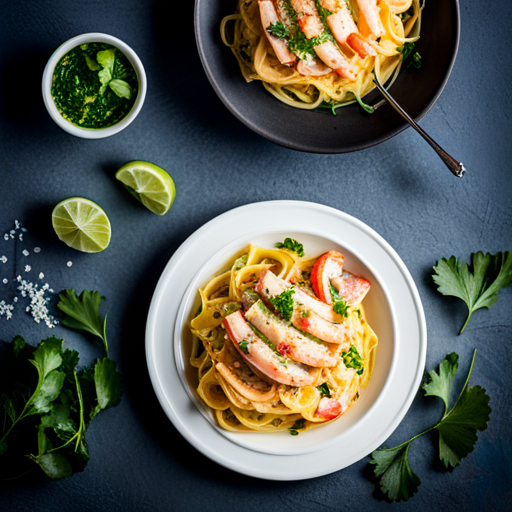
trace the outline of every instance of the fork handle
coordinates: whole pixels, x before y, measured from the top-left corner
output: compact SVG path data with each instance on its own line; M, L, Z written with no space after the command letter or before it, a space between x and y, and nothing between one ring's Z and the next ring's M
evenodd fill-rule
M388 92L375 78L374 82L381 93L394 108L430 145L436 152L454 175L459 178L463 177L466 172L466 168L464 167L463 163L458 161L441 148L400 106Z

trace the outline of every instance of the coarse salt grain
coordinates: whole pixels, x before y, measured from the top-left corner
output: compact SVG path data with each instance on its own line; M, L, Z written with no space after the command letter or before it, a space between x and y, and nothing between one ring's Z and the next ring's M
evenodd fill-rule
M7 320L11 319L12 317L12 312L14 308L15 307L11 304L7 304L4 300L0 300L0 316L5 316Z
M40 289L39 285L23 279L18 275L18 280L21 284L17 287L22 296L27 296L31 299L31 303L26 309L32 316L36 323L40 323L42 321L50 328L55 327L58 323L54 316L49 314L48 305L50 299L44 295L49 288L49 286L46 282Z
M9 284L7 283L9 282L7 278L4 278L2 282L5 284Z
M42 272L40 272L39 276L38 276L40 280L44 279L44 273Z
M1 262L2 260L2 263L6 263L8 260L6 256L4 254L0 259Z
M73 261L68 261L67 264L68 267L71 267L73 263L71 262Z
M31 266L29 265L25 265L25 272L30 272L31 270Z
M34 253L38 253L41 252L41 248L40 247L36 247L33 249Z
M29 255L29 251L25 249L22 251L22 253L24 256L28 256Z

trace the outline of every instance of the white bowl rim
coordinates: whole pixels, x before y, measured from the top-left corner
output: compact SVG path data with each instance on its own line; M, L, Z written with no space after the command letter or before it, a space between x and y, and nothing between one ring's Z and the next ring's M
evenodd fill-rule
M147 79L144 67L140 59L133 49L121 40L111 35L98 32L91 32L76 36L62 43L54 52L45 66L42 79L42 94L45 106L49 114L58 126L72 135L88 139L98 139L108 137L120 132L134 121L144 104L147 88ZM106 43L116 47L126 56L134 68L139 82L139 89L137 97L129 113L117 123L109 127L98 129L85 128L79 127L64 119L58 111L51 94L51 87L54 70L56 65L63 56L72 49L79 45L94 42Z

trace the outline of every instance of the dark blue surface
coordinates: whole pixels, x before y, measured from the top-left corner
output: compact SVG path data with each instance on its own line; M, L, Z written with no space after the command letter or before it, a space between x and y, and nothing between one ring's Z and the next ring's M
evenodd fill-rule
M421 124L440 144L466 164L469 173L461 181L453 177L429 147L410 129L386 143L363 152L339 156L308 155L281 148L250 132L223 107L206 80L195 49L192 20L193 2L133 1L0 1L0 235L18 219L30 230L14 257L14 244L0 239L0 255L5 254L10 262L0 265L0 300L10 298L12 284L1 284L27 263L57 290L67 287L97 289L108 298L110 355L118 361L125 378L125 395L120 406L99 416L88 432L91 460L85 472L58 483L35 479L0 485L0 511L191 510L305 511L413 509L418 510L507 510L511 499L512 413L511 389L512 289L504 289L493 308L476 312L462 337L455 336L466 315L464 303L438 295L429 276L436 259L454 254L467 259L472 251L512 250L512 160L510 39L512 8L509 1L463 0L461 9L462 32L459 56L445 92ZM322 203L352 214L378 231L397 251L412 273L423 302L429 331L427 369L435 368L448 352L457 351L461 355L460 386L474 348L479 349L471 382L487 388L493 410L488 430L480 434L476 449L452 472L441 472L435 463L437 438L430 434L412 444L409 463L422 481L418 494L406 503L389 505L375 496L366 459L338 473L305 482L273 483L240 476L209 461L185 442L161 411L149 381L144 356L144 329L149 303L159 275L177 247L196 229L217 215L241 204L272 199L298 199ZM43 67L53 50L70 37L89 31L107 32L121 38L137 52L147 69L148 95L141 113L130 127L112 138L96 141L78 140L60 130L45 112L39 90ZM114 230L110 247L98 255L79 254L60 243L51 230L50 213L56 202L76 194L93 199L106 209ZM177 199L169 215L159 219L134 201L112 177L119 166L132 159L151 160L168 170L176 182ZM438 421L442 405L418 395L405 419L385 445L394 446ZM0 340L7 341L20 332L34 344L51 333L45 326L35 324L19 306L10 322L0 317ZM84 364L101 352L78 334L59 327L54 332L80 351ZM20 250L36 246L43 250L25 258Z

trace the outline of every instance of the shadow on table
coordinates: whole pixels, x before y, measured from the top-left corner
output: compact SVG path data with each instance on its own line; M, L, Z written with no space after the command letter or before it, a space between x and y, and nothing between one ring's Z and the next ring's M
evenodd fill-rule
M152 85L159 97L165 98L169 97L174 98L173 106L186 110L188 117L202 126L207 126L211 129L222 132L234 142L251 134L249 129L245 127L230 113L217 96L209 82L200 60L195 39L194 22L194 1L174 3L172 7L172 16L169 15L169 3L164 0L155 0L153 4L154 36L153 46L159 71L152 78Z

